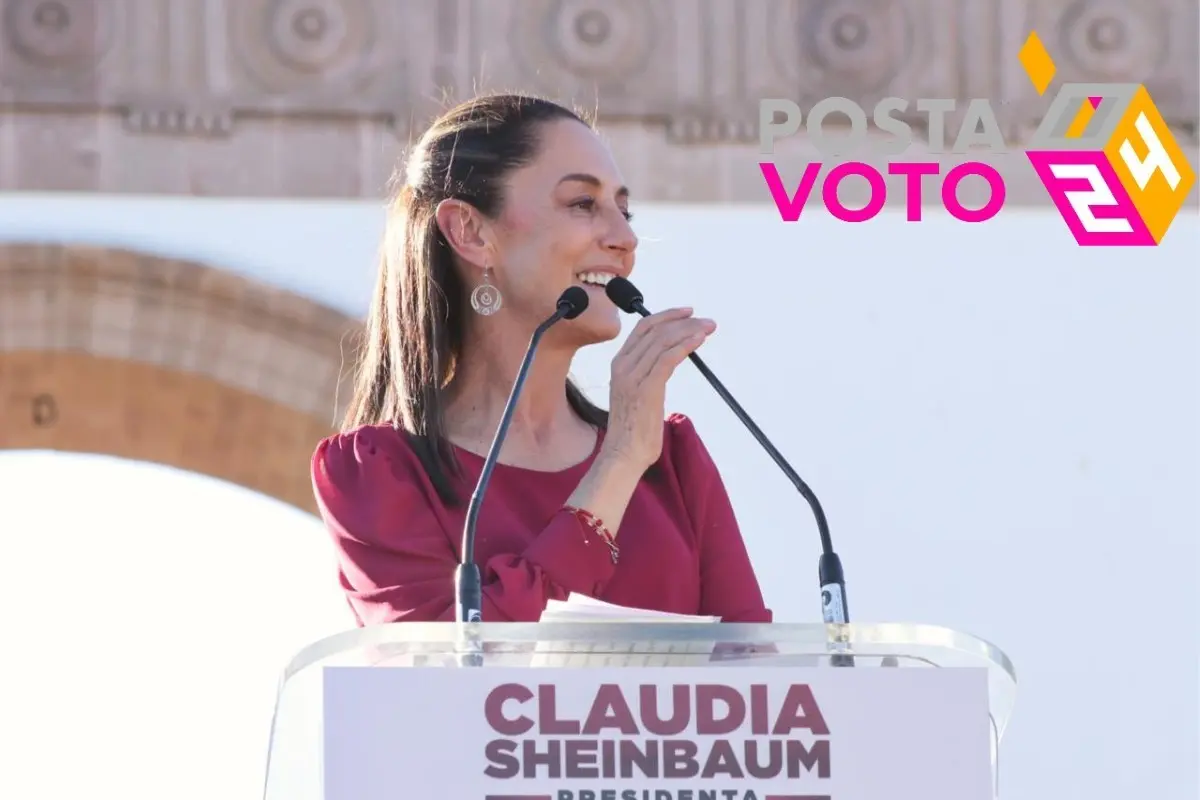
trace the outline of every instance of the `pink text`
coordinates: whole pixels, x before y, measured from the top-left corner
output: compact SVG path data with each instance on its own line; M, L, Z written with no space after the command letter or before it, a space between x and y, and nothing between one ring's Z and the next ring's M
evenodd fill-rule
M829 213L843 222L863 222L873 219L882 211L888 201L888 189L885 177L877 168L863 162L844 162L833 167L824 178L821 189L822 202ZM1005 202L1006 190L1003 179L995 168L982 162L966 162L950 169L941 182L940 192L943 207L959 221L976 223L990 220L998 214ZM814 189L822 164L814 161L807 164L801 176L798 188L791 194L786 190L775 163L761 161L760 168L782 221L794 222L799 219ZM923 190L922 179L926 176L940 174L940 165L935 162L893 162L886 167L889 175L905 177L906 218L912 222L922 220ZM958 192L961 182L972 175L985 179L989 188L989 198L982 207L975 209L967 208L959 199ZM842 181L851 177L866 179L870 189L870 198L862 208L850 208L843 204L837 192Z

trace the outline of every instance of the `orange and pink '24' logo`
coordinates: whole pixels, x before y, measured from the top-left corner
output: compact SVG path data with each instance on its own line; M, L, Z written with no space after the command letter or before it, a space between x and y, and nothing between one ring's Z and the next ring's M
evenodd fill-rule
M1059 88L1026 154L1079 245L1087 246L1158 246L1182 207L1194 183L1194 173L1145 87L1140 84L1066 84ZM1056 66L1035 32L1031 34L1020 53L1020 61L1040 95L1045 93L1055 74Z

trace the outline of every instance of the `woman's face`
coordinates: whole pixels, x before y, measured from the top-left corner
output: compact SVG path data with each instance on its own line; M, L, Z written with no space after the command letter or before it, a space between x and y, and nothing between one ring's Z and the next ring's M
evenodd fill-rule
M628 193L610 152L594 131L574 120L560 120L541 126L541 150L534 162L509 174L502 213L494 230L497 253L493 273L508 313L517 314L536 324L554 313L559 295L574 283L584 286L589 295L588 309L577 319L560 323L555 330L579 346L616 338L621 332L620 312L607 298L603 284L614 275L628 277L633 269L638 240L629 224Z

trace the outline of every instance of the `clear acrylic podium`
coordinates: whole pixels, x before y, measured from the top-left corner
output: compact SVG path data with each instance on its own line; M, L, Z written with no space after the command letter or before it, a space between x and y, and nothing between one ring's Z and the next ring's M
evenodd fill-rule
M772 624L768 625L650 623L535 624L487 623L473 626L473 641L484 650L469 667L462 631L455 623L403 623L352 630L316 642L298 653L282 674L269 739L263 800L324 800L324 696L326 668L347 667L416 670L536 669L542 667L615 667L648 670L679 664L716 669L763 667L791 671L801 680L837 669L964 668L986 676L993 797L999 797L1000 743L1015 703L1016 679L1012 663L998 648L973 636L934 626L906 624Z

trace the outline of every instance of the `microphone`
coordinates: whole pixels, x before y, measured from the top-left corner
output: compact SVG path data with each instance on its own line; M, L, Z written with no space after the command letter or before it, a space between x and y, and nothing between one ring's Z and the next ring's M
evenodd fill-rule
M808 503L816 521L822 549L818 567L824 623L829 624L849 623L849 618L843 569L840 559L834 550L825 513L817 497L698 355L694 351L689 358L718 394L774 461ZM623 311L645 317L651 313L644 307L642 293L629 281L620 277L613 277L606 286L606 293L610 300ZM834 656L835 665L842 660Z
M478 481L468 506L462 539L462 558L455 571L456 621L460 624L482 622L482 585L480 572L474 557L478 516L494 469L540 340L549 329L563 319L574 319L585 311L589 303L589 297L585 289L576 285L565 290L558 299L555 313L536 328L529 342L493 441L487 455Z

